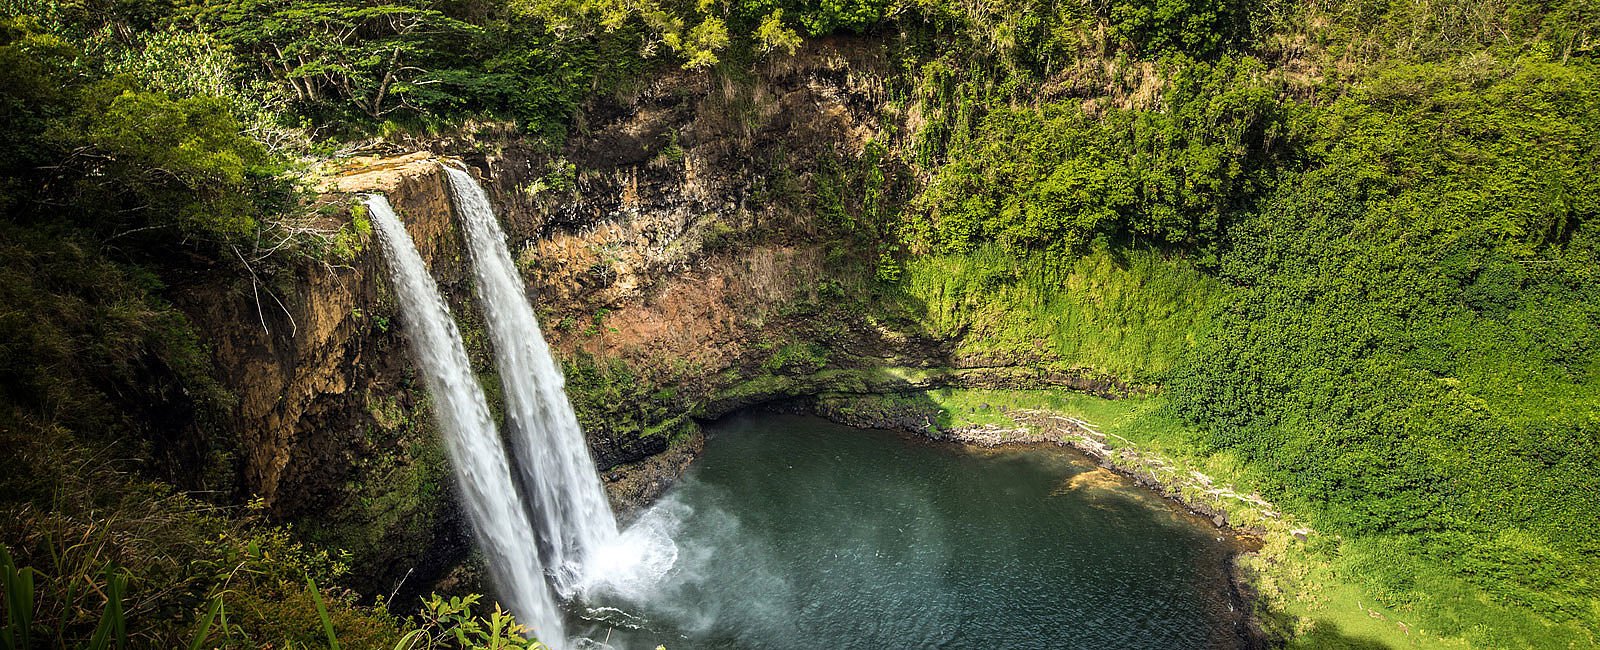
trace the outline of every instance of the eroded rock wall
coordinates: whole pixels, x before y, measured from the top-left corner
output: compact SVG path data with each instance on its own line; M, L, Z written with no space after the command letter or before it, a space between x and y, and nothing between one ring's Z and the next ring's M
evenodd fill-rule
M432 577L452 566L467 549L467 533L451 493L453 486L431 417L430 402L417 375L392 297L379 246L371 230L360 226L357 192L384 192L410 232L430 270L452 301L465 331L474 331L469 274L444 182L431 156L410 156L378 162L353 162L358 171L340 176L322 200L322 229L344 228L350 250L300 258L270 280L219 287L200 284L186 293L182 306L210 340L219 378L238 401L225 420L237 440L241 499L256 499L275 520L292 523L307 538L350 551L353 583L386 594L409 573ZM481 335L474 348L477 362L487 367Z
M381 148L411 153L345 161L326 189L327 225L351 228L359 243L347 258L303 261L271 285L196 292L185 307L212 337L221 378L239 399L230 424L238 433L243 490L313 539L352 550L357 584L378 594L407 579L407 590L428 588L469 549L469 535L451 495L453 485L393 302L376 242L349 208L359 192L381 191L389 197L451 304L492 403L499 390L471 288L471 275L438 159L464 161L489 188L551 345L566 364L569 391L617 504L636 505L658 493L699 449L697 419L772 400L831 391L892 391L950 384L1006 386L1039 381L1116 392L1095 378L1027 370L1033 359L963 359L951 342L925 335L915 322L886 322L854 308L881 289L858 261L871 253L851 249L817 208L818 189L875 151L902 147L908 121L889 101L887 55L881 41L840 39L811 43L801 55L758 66L753 77L731 80L704 73L671 71L622 93L593 98L574 119L572 136L555 148L502 131L388 143ZM904 199L915 179L890 156L873 163L888 201Z
M571 373L576 401L608 406L582 409L596 459L604 469L656 458L657 474L670 475L694 452L694 442L660 462L674 436L695 431L690 414L780 346L794 317L779 312L825 277L827 265L801 194L821 157L854 158L877 133L883 89L876 84L879 49L822 46L737 82L675 70L621 94L594 98L574 120L573 135L556 151L509 134L410 142L413 154L348 160L325 188L322 228L348 228L357 242L346 257L296 260L289 271L251 283L216 288L197 281L181 304L212 344L220 381L238 398L225 423L237 440L241 498L257 498L273 518L294 523L304 536L351 550L356 584L383 593L411 572L422 583L436 578L468 548L469 537L453 501L451 480L393 301L377 243L350 213L358 192L386 193L449 300L493 402L499 390L472 294L470 270L437 158L459 159L471 166L491 191L554 348L565 360L588 359L597 372ZM627 472L607 474L623 484Z
M593 98L575 120L574 133L558 151L541 153L521 143L433 143L441 153L458 153L488 180L553 346L564 358L593 366L593 372L569 372L569 384L601 467L634 462L665 449L671 436L718 391L760 370L763 362L785 345L822 336L797 303L826 300L817 293L842 272L826 250L826 224L814 213L811 193L826 163L858 160L871 142L889 143L885 130L887 60L883 43L843 39L814 44L800 54L757 66L753 77L735 80L676 70L618 95ZM838 331L832 338L841 345L883 337Z

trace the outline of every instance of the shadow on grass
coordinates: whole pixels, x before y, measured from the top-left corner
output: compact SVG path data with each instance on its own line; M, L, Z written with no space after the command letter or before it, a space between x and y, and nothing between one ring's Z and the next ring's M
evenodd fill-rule
M1336 624L1324 621L1318 621L1310 632L1292 639L1285 646L1291 650L1392 650L1392 646L1370 638L1346 635Z

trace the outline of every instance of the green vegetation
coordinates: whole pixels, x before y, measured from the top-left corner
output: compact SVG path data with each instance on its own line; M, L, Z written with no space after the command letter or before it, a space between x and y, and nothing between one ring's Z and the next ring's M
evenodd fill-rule
M651 392L645 384L636 380L633 370L619 360L599 357L581 351L575 358L568 359L564 365L564 373L571 390L573 406L588 431L613 428L641 430L648 425L671 417L666 406L671 397L670 390Z
M985 244L972 253L918 256L907 260L900 293L891 295L890 307L926 326L934 335L959 340L963 352L1040 365L1092 369L1100 373L1140 382L1158 379L1186 357L1197 338L1205 334L1232 294L1230 288L1185 261L1142 250L1119 255L1103 250L1081 256L1053 256L1043 253L1009 254L996 244Z
M1273 88L1263 80L1265 67L1256 59L1225 57L1210 65L1175 58L1164 62L1164 111L1113 110L1095 117L1079 102L1053 103L1022 109L998 106L971 125L972 132L945 153L949 161L939 167L905 227L911 240L943 252L965 252L981 241L995 241L1011 249L1083 250L1098 237L1114 236L1135 244L1140 240L1202 248L1218 239L1228 215L1260 194L1274 166L1290 156L1291 130L1289 107L1276 102Z
M1235 451L1276 482L1273 490L1326 527L1364 537L1384 557L1371 586L1386 604L1432 607L1441 590L1418 586L1438 573L1478 586L1493 603L1525 607L1554 623L1593 628L1597 617L1595 504L1571 496L1594 491L1600 448L1595 447L1596 347L1587 343L1600 323L1595 303L1600 186L1586 170L1600 163L1592 146L1600 121L1594 70L1528 63L1511 69L1446 70L1428 66L1404 67L1379 77L1319 115L1318 165L1286 178L1256 214L1241 220L1219 275L1245 290L1192 360L1170 378L1175 412L1203 426L1202 448ZM1542 637L1534 630L1501 622L1484 631L1468 618L1433 626L1445 635L1463 634L1487 645L1519 645Z
M1236 75L1204 73L1218 85L1198 88L1171 78L1162 107L1089 115L1080 104L995 109L974 124L971 139L951 150L920 201L929 207L905 227L906 247L947 253L908 258L907 294L921 298L935 329L972 340L963 346L1036 353L1041 346L1064 362L1164 385L1167 412L1193 424L1181 443L1246 467L1264 493L1343 541L1296 557L1343 584L1350 597L1400 611L1429 638L1485 647L1563 647L1595 643L1600 562L1592 533L1600 521L1593 499L1574 496L1597 493L1596 349L1599 187L1594 181L1600 102L1595 68L1582 58L1556 65L1537 46L1531 55L1505 61L1482 55L1463 64L1409 63L1365 70L1358 82L1325 98L1295 102ZM1187 285L1129 283L1127 276L1180 277L1186 267L1195 276ZM1211 117L1184 121L1196 105L1227 108ZM1009 255L1022 278L995 273ZM1237 65L1225 57L1214 64L1183 63L1193 70ZM1127 261L1086 272L1107 255ZM1146 149L1145 128L1162 134Z
M450 468L434 424L431 399L415 405L403 405L396 395L381 397L368 393L367 402L375 424L364 431L362 440L352 443L356 458L346 483L340 487L345 499L321 512L300 517L294 528L298 538L315 547L340 549L347 553L350 567L343 580L345 584L368 585L383 584L387 576L377 573L378 568L394 566L395 561L415 561L429 556L441 520L450 512ZM419 385L408 385L396 388L404 395L425 396L427 392Z
M91 243L70 235L0 223L0 350L0 398L5 406L1 415L29 427L60 427L80 432L86 442L114 446L127 457L141 459L142 469L192 489L228 490L232 484L230 441L223 436L204 436L200 433L233 398L212 378L210 356L188 320L157 293L162 283L146 270L109 261L95 252Z
M13 472L6 479L7 606L26 619L19 633L70 645L188 644L390 646L476 625L492 638L512 623L470 615L474 600L434 601L420 619L404 623L311 588L348 579L343 545L364 563L386 551L379 534L438 506L443 466L415 412L373 395L369 405L382 429L355 434L403 450L362 459L352 525L278 528L237 503L238 443L218 420L234 400L218 383L205 340L174 305L200 288L252 297L263 329L292 297L290 270L303 261L350 264L372 241L364 214L307 210L306 169L343 147L389 136L505 131L549 155L529 193L573 194L586 178L562 148L584 101L624 95L658 71L688 66L719 78L728 112L749 113L736 86L760 63L802 55L823 36L864 35L882 42L880 133L801 161L772 150L753 201L797 216L790 232L740 231L731 215L710 215L701 246L724 255L766 238L818 244L834 274L776 316L805 328L777 339L743 370L709 378L688 365L650 375L612 359L579 355L566 365L574 401L587 428L612 439L673 435L696 407L826 391L869 392L960 380L959 370L877 368L848 351L844 321L945 344L954 358L1138 384L1156 397L1114 404L1060 394L1010 398L1079 414L1134 442L1256 490L1321 533L1307 544L1282 544L1261 573L1286 630L1310 647L1341 634L1420 644L1486 647L1594 647L1600 623L1600 339L1600 31L1600 6L1590 0L1392 1L1280 0L745 0L741 2L522 0L506 3L222 1L85 3L27 0L0 9L0 348L0 419ZM952 421L1002 422L960 390L931 398ZM604 312L563 315L559 329L602 342L610 334ZM674 130L655 155L674 170L694 161ZM1415 636L1349 613L1351 602L1408 621ZM487 346L468 309L463 331L478 360Z
M257 501L237 509L218 508L123 470L94 447L82 446L61 428L25 433L16 421L0 420L1 461L13 469L0 478L0 522L7 545L0 545L0 574L8 617L3 639L7 648L47 647L298 648L514 648L543 647L517 636L527 634L506 614L473 615L476 598L431 598L416 617L398 618L386 613L381 597L376 606L360 606L349 592L322 592L315 584L334 582L348 569L347 554L314 549L295 540L292 529L267 523Z
M827 365L828 353L826 348L816 343L791 343L778 348L763 362L763 368L770 372L785 374L809 374L820 370Z

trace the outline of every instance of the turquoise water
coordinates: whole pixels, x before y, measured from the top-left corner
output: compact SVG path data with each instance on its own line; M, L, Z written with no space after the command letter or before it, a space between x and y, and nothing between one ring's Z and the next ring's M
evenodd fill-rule
M672 537L678 555L663 573L591 592L576 630L616 647L682 650L701 648L1203 648L1236 647L1223 564L1228 549L1213 531L1188 514L1094 466L1072 451L1054 448L980 449L931 442L897 433L841 427L816 418L754 413L726 419L709 428L705 454L636 526Z

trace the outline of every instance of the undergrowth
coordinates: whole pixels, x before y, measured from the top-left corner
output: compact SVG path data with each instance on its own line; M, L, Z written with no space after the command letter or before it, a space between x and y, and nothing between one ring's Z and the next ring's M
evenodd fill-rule
M527 630L498 608L486 615L472 613L481 596L429 598L415 617L389 615L381 596L375 606L359 606L357 593L316 586L336 583L348 569L348 554L303 545L288 527L268 523L257 501L240 508L217 507L125 470L101 448L82 446L60 428L37 429L8 415L0 423L7 474L0 481L0 539L0 571L7 622L1 633L7 648L79 647L90 648L393 648L397 650L542 648Z

